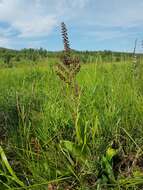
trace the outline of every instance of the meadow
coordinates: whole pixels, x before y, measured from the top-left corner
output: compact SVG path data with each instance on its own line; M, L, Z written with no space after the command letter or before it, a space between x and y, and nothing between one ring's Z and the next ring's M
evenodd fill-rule
M118 190L127 189L131 189L135 190L143 188L143 107L143 73L142 60L136 69L131 61L125 60L121 62L81 64L81 68L76 77L77 82L80 88L79 96L75 100L68 85L58 77L53 66L55 61L50 61L45 59L38 64L26 66L17 66L10 68L1 68L0 71L0 168L0 190L8 189L13 190L21 189L40 190L72 190L113 189Z

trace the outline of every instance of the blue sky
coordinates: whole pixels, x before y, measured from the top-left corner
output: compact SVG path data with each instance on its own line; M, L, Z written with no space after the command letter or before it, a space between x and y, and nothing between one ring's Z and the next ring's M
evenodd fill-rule
M4 47L17 49L26 48L38 48L42 47L51 50L61 50L63 47L60 32L60 24L63 20L67 24L69 32L69 36L71 44L71 48L81 50L103 50L128 51L132 51L133 49L135 39L138 38L138 51L141 52L141 41L143 38L143 0L0 0L0 47Z

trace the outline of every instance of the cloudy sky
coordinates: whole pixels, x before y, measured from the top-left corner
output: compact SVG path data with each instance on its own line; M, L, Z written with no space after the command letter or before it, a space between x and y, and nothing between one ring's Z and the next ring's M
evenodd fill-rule
M42 47L51 50L59 50L63 48L60 32L60 24L63 20L67 24L69 32L69 37L71 42L71 46L73 49L86 50L103 50L105 49L119 51L132 51L135 39L138 38L138 51L141 51L141 41L143 38L143 0L0 0L0 47L4 47L18 49L31 47L36 48Z

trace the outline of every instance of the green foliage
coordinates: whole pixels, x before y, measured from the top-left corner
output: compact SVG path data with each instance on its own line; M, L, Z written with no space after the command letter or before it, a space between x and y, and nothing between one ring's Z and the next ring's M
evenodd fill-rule
M21 67L24 63L27 67L27 65L32 65L44 63L49 63L49 65L51 61L55 63L55 59L57 63L59 63L63 54L63 51L51 52L46 50L42 48L38 49L31 49L33 48L18 50L20 51L15 50L0 48L0 67L17 67L20 65ZM120 62L124 63L127 61L132 63L133 53L114 52L106 50L102 51L81 51L71 50L71 56L74 59L78 57L81 63L81 64L98 63L98 64L105 63L109 63ZM135 54L141 59L143 58L142 54Z
M0 154L2 162L2 166L6 168L10 174L12 176L8 176L7 174L0 170L0 175L3 175L7 177L5 178L12 178L10 179L14 181L22 187L24 186L24 183L18 179L15 173L12 169L10 165L4 152L1 146L0 147Z
M9 172L5 164L1 158L0 167L0 189L20 189L47 190L50 185L60 189L73 189L77 190L86 189L133 189L142 189L143 183L142 173L143 135L142 122L143 124L143 94L142 75L136 81L132 74L132 65L128 61L122 63L96 64L83 64L79 73L76 78L81 89L80 97L76 101L75 105L71 95L71 91L59 78L48 63L44 65L38 65L8 69L4 68L0 70L0 132L0 143L9 165L17 178L24 183L24 188L20 187ZM117 142L118 148L112 146L113 141ZM76 120L73 120L74 116L70 113L76 113ZM142 60L140 67L142 69Z

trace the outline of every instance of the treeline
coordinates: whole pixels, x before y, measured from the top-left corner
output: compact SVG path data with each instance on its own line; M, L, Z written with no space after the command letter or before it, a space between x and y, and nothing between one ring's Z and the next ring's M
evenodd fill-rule
M33 62L31 63L36 63L40 60L47 59L56 59L60 60L61 57L63 53L63 51L54 52L50 51L48 51L42 48L38 49L34 49L30 48L30 49L15 50L3 48L0 48L0 65L1 65L9 67L13 67L13 66L16 62L17 64L23 61L25 61L27 64ZM133 56L133 53L118 52L106 51L108 50L102 51L80 51L72 50L72 55L77 57L79 58L81 63L90 63L117 62L121 62L129 60L129 61L132 60ZM143 56L142 54L137 54L139 55L137 56L142 58Z
M133 53L123 52L115 52L106 50L102 51L80 51L72 50L73 57L74 56L75 56L79 58L81 63L102 63L117 62L132 61L133 57ZM51 57L51 56L60 58L63 52L62 51L60 52L49 52L49 56ZM139 58L143 58L143 54L137 54L138 59Z
M3 65L3 64L9 67L12 67L14 62L20 62L24 60L29 60L35 62L46 57L47 57L47 50L41 48L39 49L31 49L33 48L27 49L23 49L19 51L17 50L8 49L4 48L0 48L0 64Z
M119 62L127 60L131 60L133 55L132 53L115 52L110 51L106 50L102 51L74 51L74 55L75 54L79 57L81 62L84 63L98 63L115 62Z

